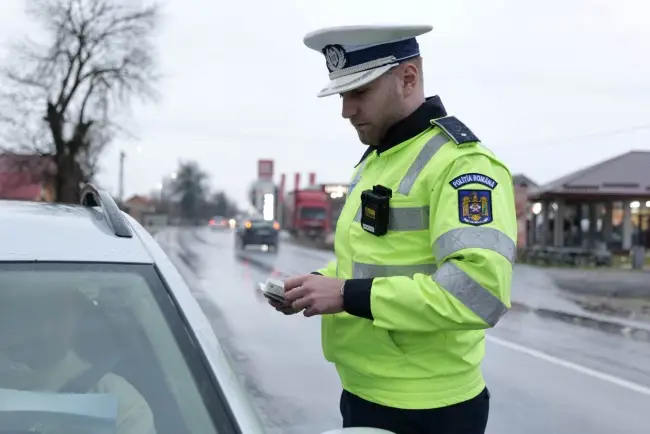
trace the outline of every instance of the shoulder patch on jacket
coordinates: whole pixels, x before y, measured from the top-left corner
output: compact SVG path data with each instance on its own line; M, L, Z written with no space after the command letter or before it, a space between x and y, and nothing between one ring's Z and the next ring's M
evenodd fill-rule
M464 224L475 226L480 226L493 222L492 203L492 199L491 190L473 190L459 189L458 194L459 221Z
M471 184L479 184L487 187L491 189L495 189L498 184L498 182L492 178L486 175L478 173L466 173L456 177L448 183L455 189L459 189L461 187Z
M437 126L459 146L474 142L478 142L480 141L476 135L463 123L454 116L447 117L431 120L431 124Z

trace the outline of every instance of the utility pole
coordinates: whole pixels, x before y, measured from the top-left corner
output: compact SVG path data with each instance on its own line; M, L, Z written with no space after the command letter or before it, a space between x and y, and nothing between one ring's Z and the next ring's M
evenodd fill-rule
M118 195L119 203L122 204L124 199L124 162L126 155L124 151L120 152L119 175L119 190Z

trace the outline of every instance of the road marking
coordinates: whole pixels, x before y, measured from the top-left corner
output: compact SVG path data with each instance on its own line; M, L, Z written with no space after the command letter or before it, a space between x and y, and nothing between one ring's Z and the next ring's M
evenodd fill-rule
M618 386L650 397L650 388L633 382L598 371L548 354L534 349L530 348L505 340L487 335L486 339L493 343L501 346L548 362L580 373Z

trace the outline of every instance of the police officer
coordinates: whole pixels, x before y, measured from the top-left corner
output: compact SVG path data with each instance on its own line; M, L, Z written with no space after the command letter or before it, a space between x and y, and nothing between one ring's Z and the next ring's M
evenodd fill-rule
M285 280L285 305L271 303L286 314L301 312L306 316L322 315L322 343L325 358L336 365L343 387L340 405L344 427L378 427L397 433L477 434L485 432L489 409L489 394L480 368L485 352L485 330L494 326L510 307L510 290L517 232L513 183L509 169L458 119L447 114L439 96L425 98L423 87L423 65L416 37L433 30L430 26L355 26L322 29L308 34L303 41L308 47L324 55L331 80L318 96L341 95L343 117L349 120L367 149L354 171L347 200L338 220L335 237L336 259L318 272Z

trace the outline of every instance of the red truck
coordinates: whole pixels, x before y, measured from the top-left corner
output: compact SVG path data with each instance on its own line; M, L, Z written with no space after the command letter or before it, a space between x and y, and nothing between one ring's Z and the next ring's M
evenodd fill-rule
M294 236L299 237L307 237L313 239L323 239L331 231L331 208L328 194L321 189L310 189L296 190L288 192L285 199L282 218L283 222L283 228L288 231Z

